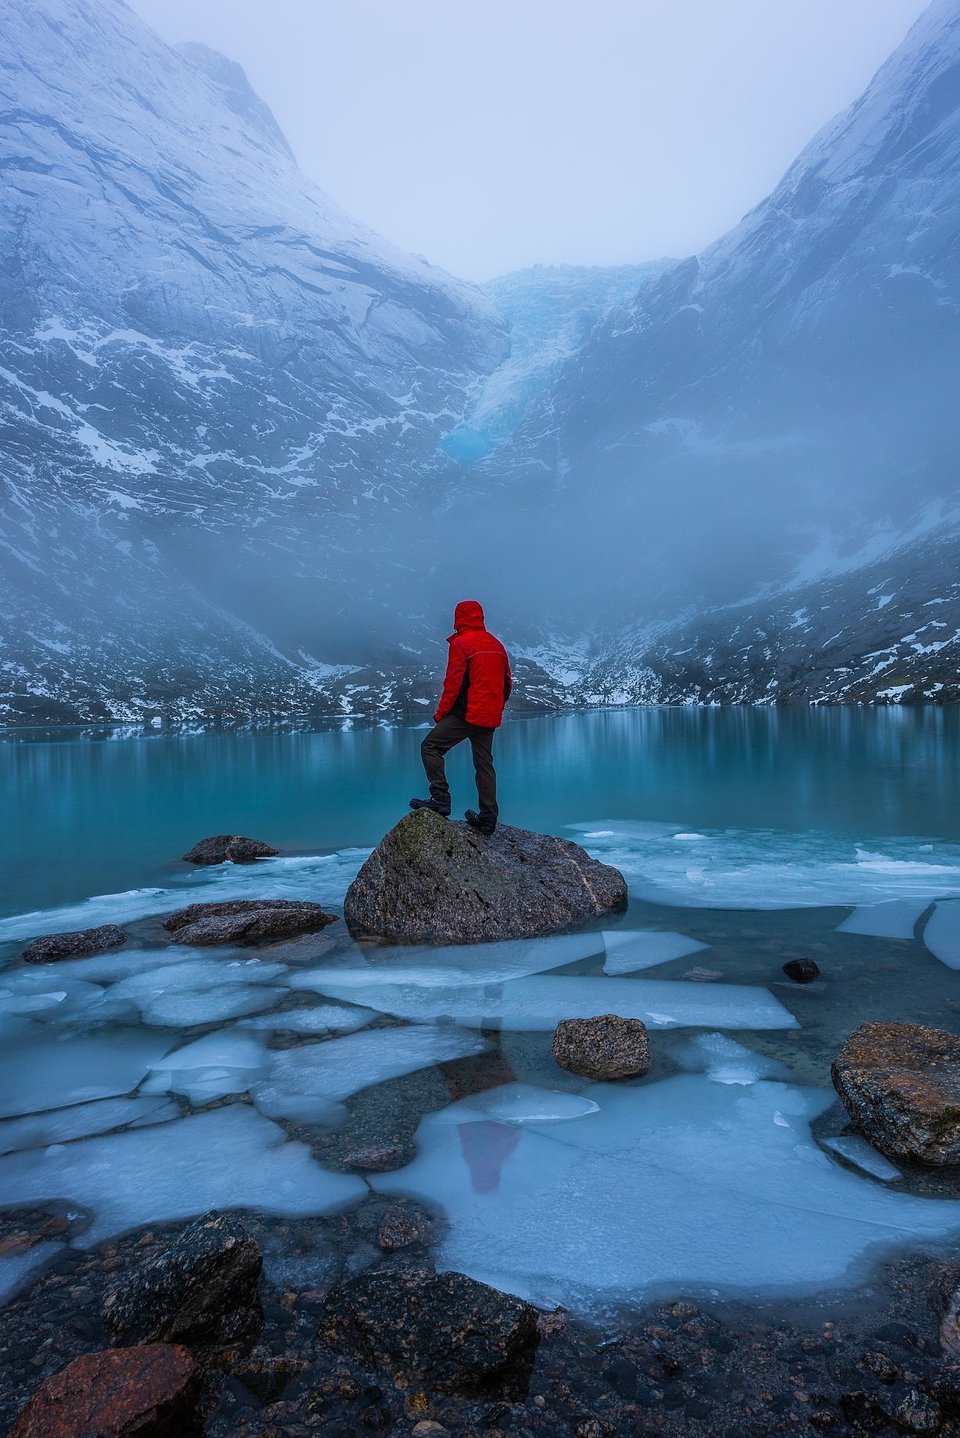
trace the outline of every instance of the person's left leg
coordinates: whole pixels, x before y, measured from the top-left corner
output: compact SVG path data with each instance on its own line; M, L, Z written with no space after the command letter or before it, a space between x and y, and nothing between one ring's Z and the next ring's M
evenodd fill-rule
M448 715L437 723L421 743L421 756L430 791L430 800L410 800L410 808L431 808L444 815L449 815L451 805L450 794L445 772L444 757L448 750L469 736L469 726L456 716Z
M471 726L470 738L479 802L479 819L491 828L495 827L499 812L497 797L496 775L493 762L492 748L495 729Z

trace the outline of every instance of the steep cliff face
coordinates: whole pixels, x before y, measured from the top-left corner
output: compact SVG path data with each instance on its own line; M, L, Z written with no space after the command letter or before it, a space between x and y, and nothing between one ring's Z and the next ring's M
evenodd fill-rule
M3 659L11 687L30 710L29 691L59 688L118 696L143 684L143 666L165 670L174 692L205 671L221 694L308 682L325 672L314 663L350 641L336 620L346 582L356 628L373 625L391 639L390 574L398 530L409 516L435 508L450 466L437 441L460 417L469 393L507 351L504 330L480 292L395 249L354 221L302 176L272 116L237 66L201 46L167 47L117 0L4 0L0 80L2 204L0 208L0 473ZM365 587L358 556L379 578Z

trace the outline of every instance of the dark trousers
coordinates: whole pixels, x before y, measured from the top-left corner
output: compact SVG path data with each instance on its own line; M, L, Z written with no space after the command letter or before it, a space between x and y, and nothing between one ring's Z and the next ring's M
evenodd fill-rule
M466 739L470 739L478 794L480 814L495 819L499 813L496 795L496 776L493 763L492 746L495 730L470 724L456 715L450 714L441 719L421 743L421 756L429 785L431 798L446 807L450 808L450 792L445 773L444 756L452 748Z

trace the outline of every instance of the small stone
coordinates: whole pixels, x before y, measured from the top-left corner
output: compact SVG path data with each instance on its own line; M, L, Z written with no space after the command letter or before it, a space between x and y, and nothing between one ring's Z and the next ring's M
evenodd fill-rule
M237 900L194 904L172 914L164 922L164 928L173 935L173 942L196 947L237 944L256 944L272 942L319 930L334 922L336 916L324 911L320 905L309 902L279 899Z
M120 927L112 923L84 930L66 932L45 936L35 940L23 950L20 956L24 962L38 964L94 955L119 947L127 941L127 933Z
M202 866L214 865L229 861L235 863L250 863L260 858L275 857L279 851L262 841L238 835L216 835L198 842L183 857L183 861Z
M85 1354L45 1381L35 1393L11 1429L9 1438L184 1438L198 1431L196 1407L201 1373L186 1347L155 1344Z
M886 1355L877 1351L866 1351L860 1357L858 1365L862 1370L869 1373L880 1381L886 1384L893 1384L900 1376L900 1371L897 1365Z
M390 1252L429 1242L433 1232L433 1221L429 1215L413 1205L399 1204L390 1208L380 1221L377 1236L377 1242L380 1248Z
M813 960L806 958L798 958L789 961L783 965L782 971L788 978L800 984L806 984L811 982L819 976L820 970L818 966Z
M915 1434L935 1434L940 1432L943 1419L943 1415L939 1406L935 1401L915 1388L910 1388L894 1409L892 1416L895 1424L905 1432Z
M559 1066L579 1075L602 1081L641 1076L649 1070L651 1058L646 1026L640 1020L624 1018L611 1014L593 1018L564 1020L557 1025L552 1044L552 1056Z
M422 1420L416 1424L412 1430L413 1438L447 1438L450 1430L434 1420Z
M857 1389L842 1395L840 1399L840 1407L846 1420L854 1427L865 1432L877 1432L890 1422L888 1414L873 1395Z

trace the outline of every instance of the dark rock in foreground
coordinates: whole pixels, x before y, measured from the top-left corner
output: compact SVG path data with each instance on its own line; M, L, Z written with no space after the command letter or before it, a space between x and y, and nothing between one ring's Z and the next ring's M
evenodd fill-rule
M103 1318L114 1341L121 1344L181 1341L192 1345L219 1346L252 1342L261 1328L263 1315L256 1292L262 1265L262 1250L237 1219L212 1212L190 1225L164 1252L134 1268L108 1289L103 1300Z
M815 961L807 958L797 958L789 961L782 966L782 972L789 978L795 982L802 984L810 983L819 976L820 970Z
M651 1057L647 1030L642 1021L613 1015L606 1015L592 1018L564 1020L557 1025L552 1044L552 1056L559 1066L576 1074L602 1081L641 1076L650 1069Z
M960 1039L945 1032L917 1024L866 1022L849 1037L830 1069L833 1082L852 1119L869 1140L889 1158L940 1166L960 1163Z
M462 944L536 937L567 929L624 906L627 898L627 885L620 872L591 858L581 847L571 841L501 825L491 837L482 836L464 824L451 822L430 811L421 810L403 818L378 844L347 891L344 914L351 936L401 944Z
M203 866L214 865L229 861L235 863L249 863L261 858L276 856L279 851L262 841L238 835L218 835L204 839L192 847L183 857L183 861Z
M84 957L114 949L127 942L127 933L117 925L108 924L88 929L49 935L36 939L22 951L21 958L28 963L47 963L66 959Z
M267 943L321 930L337 919L313 902L277 900L240 900L194 904L169 916L163 926L176 936L174 942L194 946Z
M152 1345L95 1352L81 1356L41 1384L10 1431L10 1438L183 1438L199 1432L196 1409L201 1373L185 1346Z
M369 1271L335 1286L329 1294L319 1336L340 1351L347 1344L364 1358L390 1373L401 1387L421 1386L437 1393L470 1390L534 1349L538 1341L536 1311L528 1304L459 1273L385 1269Z

